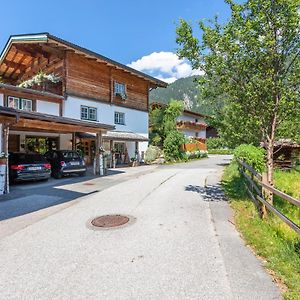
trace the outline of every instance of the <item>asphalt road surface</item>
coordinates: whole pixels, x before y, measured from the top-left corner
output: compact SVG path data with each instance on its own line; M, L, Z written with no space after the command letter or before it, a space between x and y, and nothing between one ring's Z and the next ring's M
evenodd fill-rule
M207 159L186 164L159 167L111 185L100 191L80 197L74 204L38 219L28 225L0 239L0 298L4 300L9 299L196 299L281 299L279 290L258 260L244 243L235 228L230 208L218 184L223 166L230 160L229 156L213 156ZM106 230L92 230L89 222L94 217L109 214L121 214L132 216L132 220L127 226ZM119 176L126 178L126 173Z

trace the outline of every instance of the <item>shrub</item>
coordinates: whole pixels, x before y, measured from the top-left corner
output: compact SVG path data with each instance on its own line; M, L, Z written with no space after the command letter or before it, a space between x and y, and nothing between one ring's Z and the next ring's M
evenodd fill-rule
M171 131L168 133L164 142L164 153L166 161L179 160L183 158L182 144L184 144L185 140L184 135L180 132L173 130L175 131Z
M145 153L145 161L146 163L150 163L154 161L161 156L162 152L160 148L159 147L150 145L147 149Z
M265 167L265 150L262 148L256 147L252 145L243 144L239 146L234 150L234 155L235 159L243 160L244 161L249 165L253 167L256 171L262 173Z
M208 138L206 141L207 147L209 150L214 149L222 149L226 148L226 147L225 143L223 139L219 137L215 138Z

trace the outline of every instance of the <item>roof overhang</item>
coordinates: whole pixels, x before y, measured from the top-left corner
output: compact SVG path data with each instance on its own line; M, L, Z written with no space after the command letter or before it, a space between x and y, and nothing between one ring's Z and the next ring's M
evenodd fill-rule
M109 130L113 130L115 126L94 122L90 122L74 119L44 114L33 112L29 112L17 110L12 108L4 107L0 107L0 123L9 125L11 129L15 130L26 131L41 131L45 132L66 133L85 132L96 133L105 132Z
M134 69L130 67L115 61L97 53L57 37L48 33L38 33L36 34L12 35L8 40L1 54L0 59L0 65L3 63L7 55L11 48L13 44L28 43L39 43L47 43L47 45L55 48L61 50L70 50L74 52L84 56L95 60L110 66L114 68L119 69L136 76L144 79L149 82L150 87L154 88L159 87L166 87L169 85L167 83L151 76Z
M106 133L102 135L104 136L102 136L104 140L125 141L144 142L148 141L149 139L143 136L132 132L113 131L109 131ZM94 134L78 133L77 136L78 138L95 139L95 135Z
M119 141L130 141L143 142L147 142L149 139L146 137L142 136L142 135L131 132L113 131L107 131L107 133L103 134L103 139Z

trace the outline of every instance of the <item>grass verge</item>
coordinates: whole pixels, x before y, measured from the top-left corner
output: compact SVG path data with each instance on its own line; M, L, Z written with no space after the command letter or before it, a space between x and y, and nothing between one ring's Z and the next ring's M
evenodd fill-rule
M235 222L247 244L251 246L255 253L264 259L266 268L274 275L278 282L283 283L286 287L284 294L284 299L293 300L300 300L300 238L289 227L279 220L276 216L270 215L267 220L262 220L259 215L253 203L247 196L243 181L239 174L236 163L232 162L225 170L223 178L223 187L233 209L235 214ZM275 171L275 185L283 191L296 197L299 197L300 191L300 172L288 172L290 173ZM291 217L295 221L299 220L300 213L298 208L293 207L279 199L275 197L274 202L275 206Z
M229 155L233 154L233 150L231 149L208 149L208 154L216 154L225 155Z

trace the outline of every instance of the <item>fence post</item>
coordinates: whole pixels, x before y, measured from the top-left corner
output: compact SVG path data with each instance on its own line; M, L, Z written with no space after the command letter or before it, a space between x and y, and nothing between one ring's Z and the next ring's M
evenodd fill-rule
M261 196L266 199L267 199L268 202L269 196L269 191L265 188L262 186ZM262 206L261 210L262 216L262 218L266 218L268 214L268 212L265 205L263 203ZM263 172L262 175L262 183L268 183L267 177L267 173L265 172Z

